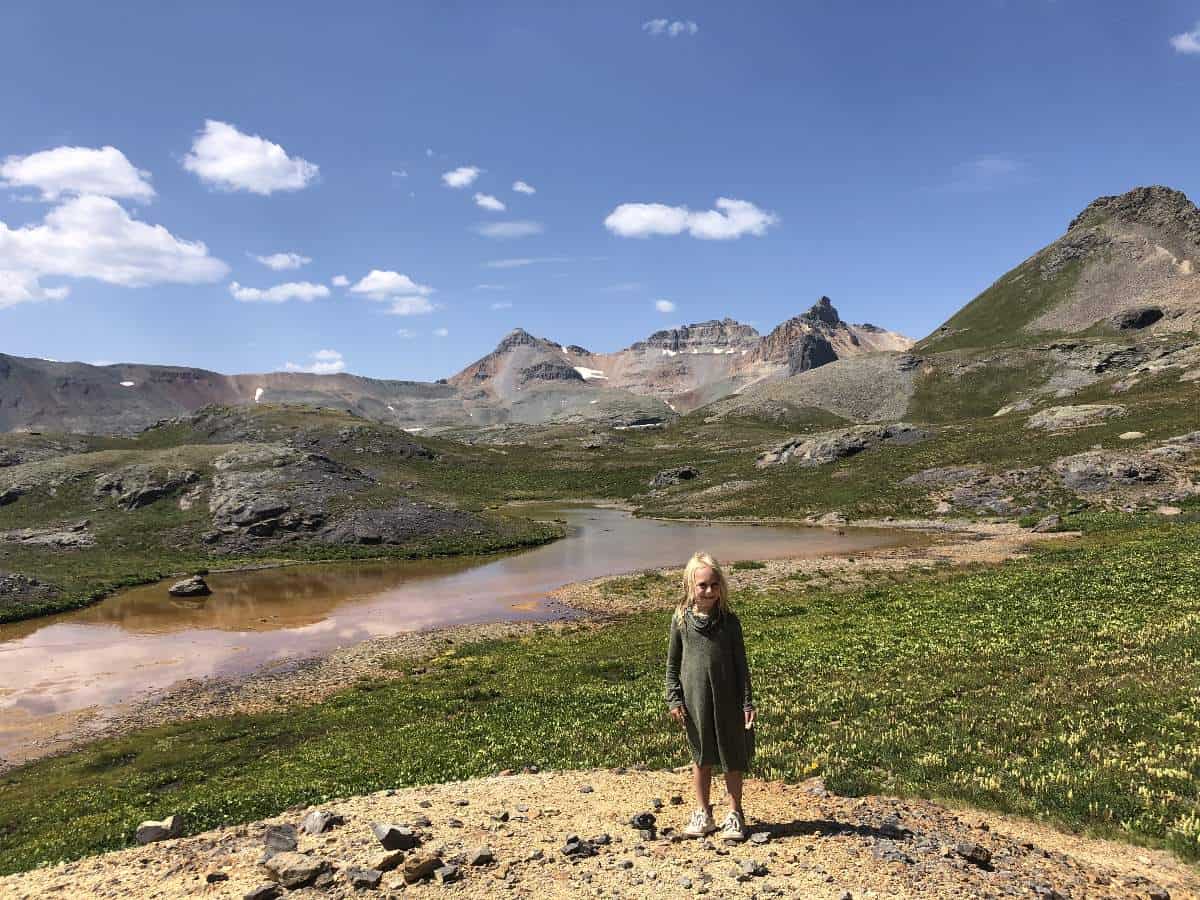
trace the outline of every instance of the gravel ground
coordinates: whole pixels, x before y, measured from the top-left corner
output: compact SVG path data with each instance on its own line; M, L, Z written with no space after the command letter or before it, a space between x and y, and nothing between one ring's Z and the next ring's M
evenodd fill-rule
M320 835L299 834L298 852L327 867L326 883L283 892L288 898L347 897L563 898L570 897L672 898L679 897L802 897L817 900L929 897L1197 898L1200 874L1165 853L1058 832L1010 818L923 801L881 797L847 798L830 795L817 780L800 785L747 781L745 803L751 840L744 844L678 839L667 829L681 830L690 811L686 772L613 770L515 774L333 800L319 808L342 815L345 822ZM0 879L0 897L188 898L240 898L269 879L260 859L267 825L298 825L312 809L295 809L273 819L130 849ZM369 829L372 822L408 824L421 841L374 889L356 890L347 881L349 867L377 867L386 853ZM456 882L441 884L437 879L405 885L404 868L425 856L461 864ZM562 852L571 834L589 841L604 834L591 856L573 859ZM631 816L653 812L658 831L646 840L629 825ZM489 847L493 860L471 866L475 849Z

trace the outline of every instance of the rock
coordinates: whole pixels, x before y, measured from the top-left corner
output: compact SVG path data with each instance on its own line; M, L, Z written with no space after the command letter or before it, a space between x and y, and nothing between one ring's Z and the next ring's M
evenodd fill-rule
M1036 533L1044 533L1051 532L1062 526L1062 518L1056 514L1046 515L1033 526L1031 530Z
M356 889L373 889L378 887L382 879L383 872L375 869L353 866L345 869L345 877L350 886Z
M184 597L209 596L212 592L204 578L198 575L194 575L188 578L175 583L167 590L171 596Z
M1145 437L1146 436L1144 432L1136 431L1128 431L1120 434L1118 438L1123 441L1137 440Z
M979 844L974 842L961 841L956 844L954 850L957 855L971 864L981 868L990 868L992 856L991 851Z
M427 816L419 815L412 819L412 826L427 828L433 824Z
M770 842L771 836L769 832L761 831L750 834L749 842L758 845L764 845Z
M674 806L683 805L684 799L681 794L674 794L670 796L668 803Z
M15 502L24 492L23 487L15 486L0 489L0 507Z
M434 871L434 877L439 884L448 884L459 880L461 876L461 871L460 866L453 864L446 864L438 867Z
M592 842L580 838L576 835L569 835L566 839L561 851L563 855L569 858L584 858L595 856L597 852Z
M1107 419L1126 415L1126 407L1115 404L1083 404L1052 407L1039 411L1030 417L1026 424L1027 429L1058 430L1081 427L1087 427L1099 424Z
M1149 326L1159 321L1164 315L1162 308L1151 306L1140 306L1127 309L1113 316L1109 320L1114 328L1121 330L1138 330Z
M404 860L406 855L405 851L399 850L387 851L375 857L371 864L370 868L376 869L382 872L390 872L400 865Z
M213 884L227 881L229 877L227 873L218 871L208 873L205 877L206 884Z
M281 896L282 892L280 885L273 883L263 883L247 892L243 896L243 900L275 900Z
M579 786L578 792L585 794L592 793L595 789L589 784L584 784Z
M329 865L326 860L292 851L277 852L261 864L278 883L291 890L311 884L321 874L328 870Z
M380 823L371 823L372 831L383 847L388 850L412 850L421 844L421 838L409 827L392 824Z
M754 859L747 859L739 862L738 867L740 874L752 877L762 877L766 875L768 871L766 867Z
M679 483L697 478L701 472L690 464L660 471L652 479L649 484L651 489L662 489Z
M147 844L180 836L183 830L183 819L179 814L171 815L160 821L144 821L138 827L135 834L135 838L139 844Z
M808 467L814 467L834 462L884 443L900 445L910 445L926 440L932 436L931 432L903 422L898 422L886 426L862 425L816 433L812 435L794 438L760 454L756 461L756 467L760 468L791 462Z
M111 473L101 474L95 481L94 494L98 497L113 497L120 507L128 511L143 507L199 479L199 473L189 470L178 470L157 471L147 466L137 465Z
M1150 454L1092 450L1055 460L1052 467L1065 486L1075 491L1086 492L1108 491L1120 486L1135 486L1158 482L1166 475L1162 467Z
M344 817L336 813L323 810L315 810L307 815L301 824L300 828L310 835L319 835L332 828L344 824Z
M656 823L656 819L655 815L649 812L640 812L631 817L630 824L634 829L651 829L655 827Z
M60 549L80 549L95 546L95 537L87 528L89 522L83 521L59 527L39 528L29 528L0 532L0 542L49 547Z
M435 871L443 865L440 856L432 854L420 854L412 856L405 861L401 871L405 882L410 885L432 877Z
M1180 515L1183 511L1181 507L1169 505L1159 505L1155 511L1158 515L1171 517Z
M298 846L298 838L296 826L288 824L268 826L264 834L264 844L268 852L274 853L291 851L295 851Z
M495 858L492 849L486 845L471 850L467 855L466 860L466 865L474 867L486 865L494 862Z

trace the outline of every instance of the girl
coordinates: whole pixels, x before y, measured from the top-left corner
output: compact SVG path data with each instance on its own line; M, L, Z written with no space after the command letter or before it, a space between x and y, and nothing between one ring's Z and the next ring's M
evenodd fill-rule
M672 616L664 692L671 716L685 728L693 762L693 780L698 806L684 832L700 838L717 830L710 801L712 767L720 762L731 806L722 826L722 838L744 840L746 835L742 801L743 776L753 753L755 711L740 621L730 608L727 582L719 563L707 553L697 551L688 562L683 574L683 598Z

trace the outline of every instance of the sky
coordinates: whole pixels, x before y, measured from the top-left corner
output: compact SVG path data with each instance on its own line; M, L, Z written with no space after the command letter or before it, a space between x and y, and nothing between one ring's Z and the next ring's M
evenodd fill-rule
M619 349L663 327L730 316L766 331L828 294L844 317L923 337L1012 266L1054 239L1090 200L1146 184L1167 184L1200 199L1200 0L944 0L933 2L572 3L464 2L72 2L7 0L0 40L0 352L61 360L189 365L230 373L298 369L420 381L446 377L487 352L513 327L601 352Z

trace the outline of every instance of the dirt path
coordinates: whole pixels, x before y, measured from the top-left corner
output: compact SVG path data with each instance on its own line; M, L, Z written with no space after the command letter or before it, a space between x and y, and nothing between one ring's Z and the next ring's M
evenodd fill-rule
M612 618L640 611L669 608L676 600L678 569L665 568L658 571L669 578L659 589L634 594L616 588L629 576L613 576L568 585L550 594L551 601L562 605L563 616L558 621L489 623L401 633L338 649L326 656L288 660L239 677L183 681L167 692L150 695L100 717L95 710L76 711L49 725L40 740L0 761L0 772L26 762L140 728L205 717L276 710L292 705L317 703L362 678L387 679L401 675L390 663L431 658L459 643L510 636L557 632L568 628L599 628ZM866 527L917 528L930 532L931 544L874 550L853 555L766 561L763 568L731 572L733 590L815 587L838 591L852 590L870 580L911 571L994 563L1021 556L1030 545L1072 538L1071 533L1035 534L1010 523L943 523L918 521L858 522Z
M886 797L846 798L831 795L816 781L798 786L748 780L745 801L751 833L764 835L742 845L681 839L667 831L681 829L690 811L685 773L614 770L523 774L412 788L332 801L321 808L344 816L345 822L318 836L300 832L298 849L313 867L328 866L320 884L286 892L287 898L373 896L486 898L501 897L557 898L597 896L631 898L724 897L802 897L817 900L930 897L1139 898L1200 898L1200 873L1165 853L1070 835L1002 816ZM272 819L122 851L0 879L0 898L240 898L269 879L260 859L266 825L299 824L311 809L296 809ZM376 867L387 854L369 829L372 822L409 824L422 841L396 869L384 873L377 889L356 890L346 881L350 867ZM460 865L457 882L442 884L437 879L405 885L403 868L425 856ZM562 852L571 834L589 840L608 834L610 842L593 842L594 855L574 859ZM659 830L651 840L638 834L628 820L640 812L653 812ZM470 866L474 849L488 847L495 860Z

